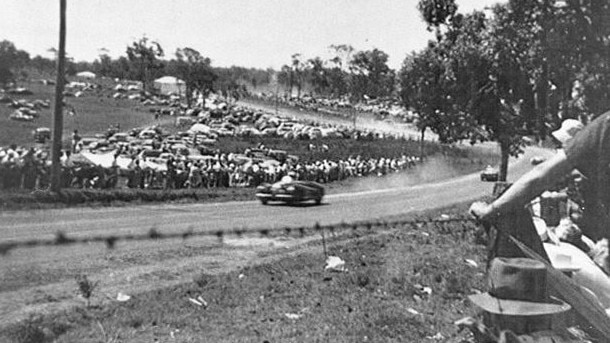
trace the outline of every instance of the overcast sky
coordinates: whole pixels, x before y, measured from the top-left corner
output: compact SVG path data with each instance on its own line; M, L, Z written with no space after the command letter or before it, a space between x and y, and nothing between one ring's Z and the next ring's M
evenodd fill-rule
M390 55L389 66L397 69L408 52L421 50L432 37L416 8L417 0L67 0L67 53L77 61L94 61L104 47L113 58L125 55L126 46L144 36L160 43L165 51L165 58L172 59L177 48L190 47L211 58L213 66L238 66L262 68L272 67L277 69L290 62L290 55L300 52L305 59L317 56L327 58L330 44L349 44L358 50L379 49ZM59 0L4 0L0 16L0 40L10 40L20 49L29 52L31 56L40 55L50 58L49 48L58 46ZM456 0L460 12L466 13L502 1L498 0Z

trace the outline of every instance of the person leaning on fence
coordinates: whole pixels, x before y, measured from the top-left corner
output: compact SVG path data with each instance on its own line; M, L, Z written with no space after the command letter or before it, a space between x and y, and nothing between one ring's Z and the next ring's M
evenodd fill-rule
M471 205L470 212L473 216L484 222L493 222L495 218L525 205L534 198L576 169L587 179L587 186L582 195L586 204L582 216L581 228L583 233L595 241L610 237L610 111L601 115L591 122L575 135L573 139L567 142L565 149L559 151L552 157L540 164L517 180L504 194L491 203L476 202ZM595 261L606 273L610 274L610 259L607 252L594 256Z

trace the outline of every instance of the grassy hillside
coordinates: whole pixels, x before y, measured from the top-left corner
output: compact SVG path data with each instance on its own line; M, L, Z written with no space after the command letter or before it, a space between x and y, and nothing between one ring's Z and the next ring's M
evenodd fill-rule
M92 135L103 132L111 125L119 124L122 130L147 125L155 121L152 114L145 108L135 101L124 99L113 99L110 92L106 92L99 96L84 92L84 97L66 97L65 102L75 108L76 116L64 115L64 122L63 139L65 143L69 142L71 134L75 128L84 136ZM54 94L55 90L54 86L33 82L19 84L31 90L34 94L25 96L17 95L9 95L12 99L17 100L21 99L30 100L40 99L45 100L51 100L51 108L40 110L40 117L31 122L22 122L11 120L8 116L15 110L0 103L0 146L6 146L10 144L26 145L33 145L32 132L36 127L52 127L53 119Z
M476 314L477 309L465 299L467 295L484 288L485 247L477 244L474 226L455 223L442 225L425 225L416 229L410 226L349 232L328 241L325 248L320 241L293 251L277 251L275 255L265 254L248 266L218 274L205 270L192 276L192 282L169 288L135 295L127 302L108 302L103 299L104 288L92 291L92 307L83 306L60 315L32 317L0 332L0 338L10 342L22 343L38 341L75 342L334 342L472 342L469 333L459 331L453 322L466 316ZM346 272L336 272L325 270L325 252L345 260ZM436 218L442 214L463 214L467 205L442 210L429 211L420 218ZM201 297L207 305L199 307L188 299ZM466 263L466 259L475 261L477 265Z

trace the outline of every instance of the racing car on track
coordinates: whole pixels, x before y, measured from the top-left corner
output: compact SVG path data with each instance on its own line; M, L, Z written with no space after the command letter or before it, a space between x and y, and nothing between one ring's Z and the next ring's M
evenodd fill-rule
M324 195L325 191L323 186L316 182L310 181L280 181L273 184L265 183L258 186L256 190L256 196L264 205L271 201L277 201L289 204L301 203L312 200L317 204L320 204Z
M499 175L499 171L495 168L489 165L481 172L480 177L481 181L494 182L498 181Z

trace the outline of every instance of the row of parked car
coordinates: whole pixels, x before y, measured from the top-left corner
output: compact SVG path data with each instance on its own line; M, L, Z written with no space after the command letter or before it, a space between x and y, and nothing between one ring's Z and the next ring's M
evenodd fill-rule
M9 115L9 119L20 121L32 121L40 116L40 111L44 108L50 108L50 100L46 100L38 99L30 101L23 99L15 100L6 94L2 94L0 97L0 103L4 103L9 107L15 109L15 111Z

